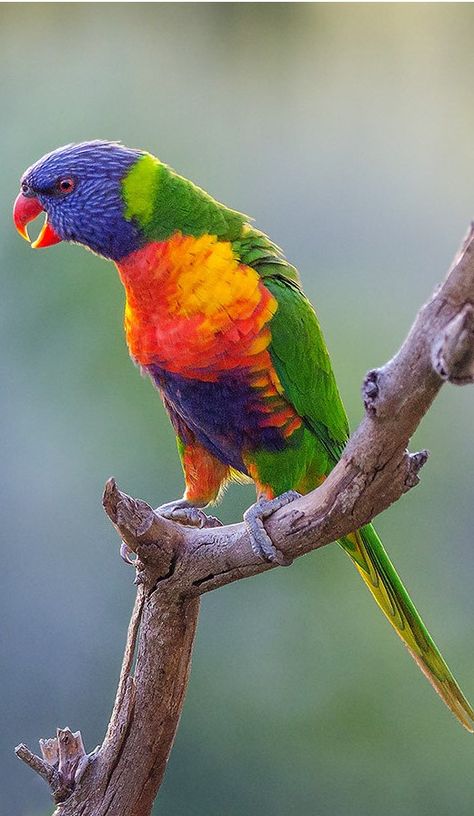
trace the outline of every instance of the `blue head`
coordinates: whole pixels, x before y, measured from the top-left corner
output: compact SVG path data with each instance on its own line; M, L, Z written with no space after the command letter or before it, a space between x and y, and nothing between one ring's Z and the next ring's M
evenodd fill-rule
M144 242L138 225L124 217L124 203L121 193L121 182L131 168L142 155L142 151L127 148L118 143L99 140L64 146L46 155L28 169L21 178L21 191L15 203L14 218L18 229L27 238L26 225L44 209L47 223L34 246L41 247L63 240L75 242L84 245L100 255L113 260L118 260L139 248Z

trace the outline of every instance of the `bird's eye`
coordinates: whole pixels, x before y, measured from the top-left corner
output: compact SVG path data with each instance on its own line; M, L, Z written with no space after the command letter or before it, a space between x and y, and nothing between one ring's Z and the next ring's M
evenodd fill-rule
M58 181L57 186L57 191L63 195L70 193L74 188L74 182L72 178L63 178Z
M29 190L29 186L26 181L25 181L21 183L21 190L24 195L28 194Z

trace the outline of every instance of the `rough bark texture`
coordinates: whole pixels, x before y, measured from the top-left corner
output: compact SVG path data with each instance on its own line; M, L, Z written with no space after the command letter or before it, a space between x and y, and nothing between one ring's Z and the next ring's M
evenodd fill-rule
M87 757L79 735L63 729L54 740L42 741L43 758L37 757L23 744L17 750L17 755L48 782L58 805L57 816L148 816L163 777L184 701L199 608L199 596L220 586L277 566L263 562L253 551L244 524L201 529L179 526L158 516L150 506L119 491L113 479L107 482L103 499L105 509L120 536L137 556L137 597L130 625L120 680L112 716L103 745ZM276 512L265 525L276 546L289 560L331 542L366 523L418 483L418 472L427 459L427 451L409 455L405 446L444 382L462 385L474 382L474 230L472 226L445 281L420 311L402 348L386 365L367 374L362 388L366 414L347 446L341 460L321 487Z

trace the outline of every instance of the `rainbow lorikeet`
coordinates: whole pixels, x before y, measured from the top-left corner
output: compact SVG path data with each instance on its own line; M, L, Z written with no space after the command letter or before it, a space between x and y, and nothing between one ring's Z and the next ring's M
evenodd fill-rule
M79 243L115 263L126 292L125 331L131 357L148 374L159 391L174 428L186 484L184 498L159 508L166 517L189 524L212 524L201 508L215 501L231 479L252 479L260 499L245 515L254 548L265 559L283 561L265 531L263 519L283 503L320 485L340 457L350 430L316 314L301 288L297 271L267 236L253 227L246 216L223 205L149 153L102 140L61 147L39 160L24 173L13 213L17 230L28 240L26 225L44 210L47 219L33 247L44 247L64 240ZM432 685L462 724L472 732L474 713L429 634L371 524L340 540L376 601Z

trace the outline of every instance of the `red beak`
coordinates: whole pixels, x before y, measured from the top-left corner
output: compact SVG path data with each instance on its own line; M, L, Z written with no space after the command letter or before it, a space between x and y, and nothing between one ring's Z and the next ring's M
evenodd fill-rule
M13 218L16 229L25 240L30 241L27 229L27 225L37 217L40 213L44 211L37 198L23 195L21 192L16 199L13 210ZM53 245L60 242L62 240L49 224L46 216L45 222L37 239L31 243L32 248L41 248Z

